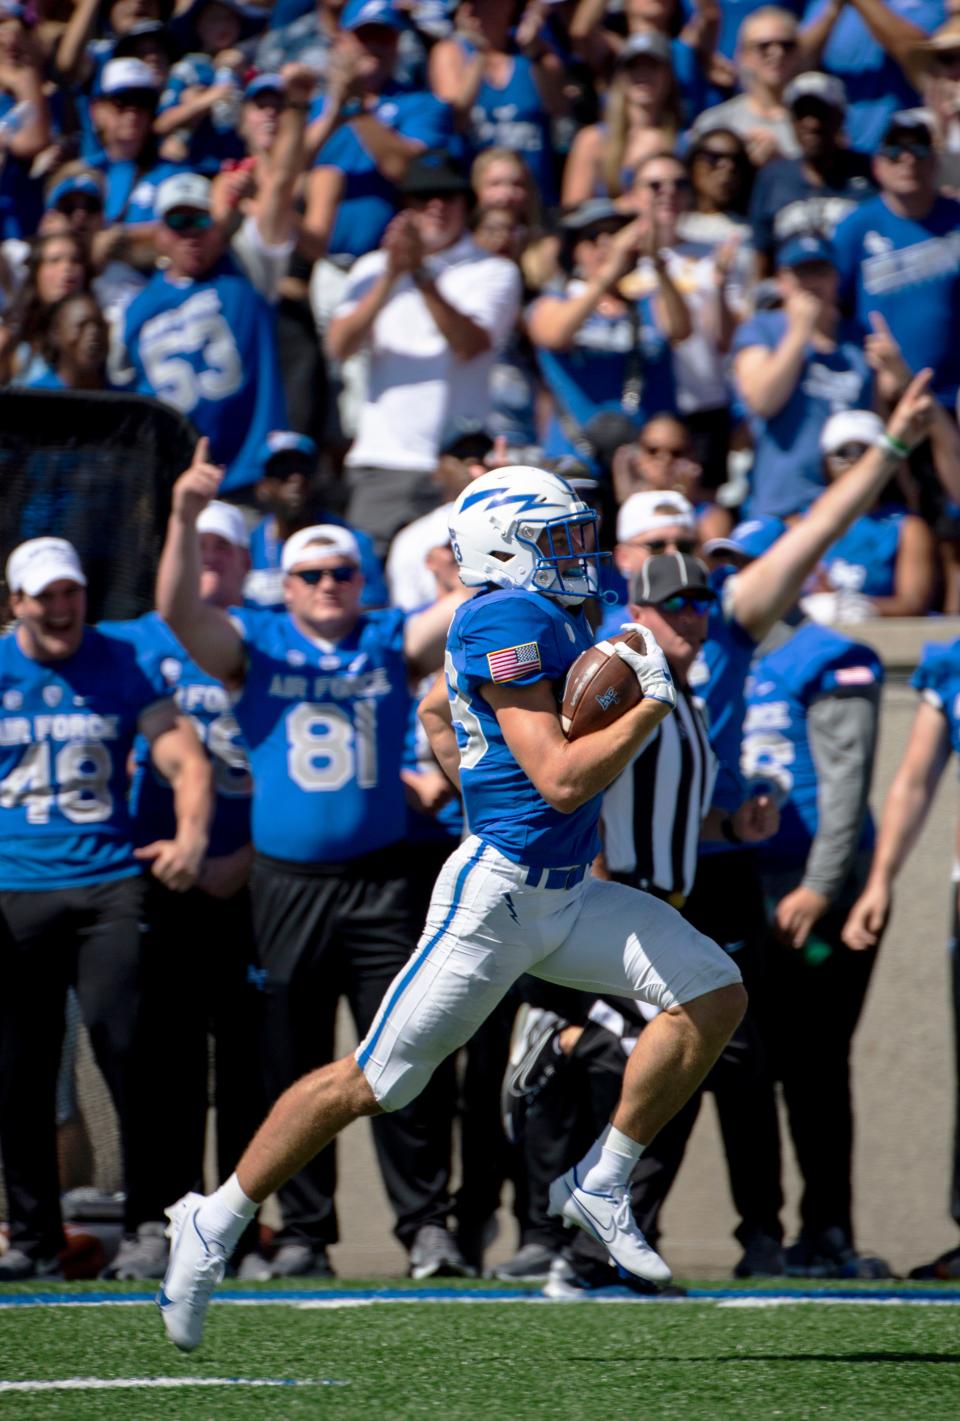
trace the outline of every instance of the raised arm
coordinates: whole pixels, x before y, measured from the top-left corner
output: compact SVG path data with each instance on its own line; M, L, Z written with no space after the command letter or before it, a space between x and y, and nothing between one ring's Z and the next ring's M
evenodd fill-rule
M878 44L892 56L904 71L907 77L915 86L920 83L923 72L922 66L917 64L920 52L917 47L928 40L928 34L917 25L898 14L880 0L849 0Z
M799 290L790 294L784 306L787 323L786 330L774 350L759 344L745 347L734 358L734 373L743 398L753 414L767 420L779 413L791 398L801 374L807 348L816 325L821 306L819 299L810 292Z
M788 530L768 551L729 580L727 611L758 642L795 603L805 581L825 552L858 517L870 508L902 457L900 450L910 450L925 437L931 417L932 399L927 390L932 373L928 368L914 378L887 422L885 437L895 443L873 447L842 477L820 496L801 520Z
M157 610L199 666L231 689L239 689L245 675L245 656L242 638L225 611L201 601L200 592L201 561L196 521L200 513L216 495L223 477L223 469L208 462L208 439L200 438L190 468L181 475L174 486L171 511L157 576Z
M79 0L74 9L61 35L54 58L54 73L61 83L78 84L88 79L91 66L87 54L87 46L91 38L100 8L100 0Z
M893 884L919 836L950 753L949 732L946 718L939 708L925 701L918 706L905 754L887 794L869 876L863 892L851 910L843 930L843 941L853 950L862 950L873 946L879 941L890 912Z
M263 165L263 174L255 212L255 220L261 240L268 246L280 246L294 236L294 191L304 165L304 128L309 99L316 82L315 72L304 65L290 64L282 72L285 89L286 102L280 116L276 139L268 162Z
M430 607L408 618L404 632L404 651L412 675L421 678L437 670L442 664L447 633L457 607L473 595L473 591L461 586L440 598Z

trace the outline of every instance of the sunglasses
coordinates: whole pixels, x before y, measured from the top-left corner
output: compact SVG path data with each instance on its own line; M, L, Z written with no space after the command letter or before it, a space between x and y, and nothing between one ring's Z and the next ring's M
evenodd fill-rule
M739 167L742 162L742 157L739 153L722 150L701 149L695 156L703 160L713 169L725 164L732 167Z
M296 570L291 574L312 587L319 585L323 579L329 577L334 583L343 584L351 582L356 575L357 569L352 566L341 566L332 568Z
M674 551L686 554L692 554L696 551L697 543L695 539L684 539L678 538L669 540L655 539L636 545L656 555Z
M174 211L165 215L163 219L164 225L172 231L179 234L208 230L212 225L213 221L211 213L199 211L186 211L180 212Z
M848 463L856 462L865 454L870 446L860 443L848 443L830 452L828 457L833 460Z
M688 191L691 183L685 177L677 179L655 179L647 180L643 185L656 196L667 191L676 193Z
M794 39L772 39L768 40L752 42L749 47L758 54L764 57L775 49L779 49L785 54L793 53L798 47L798 41Z
M656 604L661 611L670 614L674 614L689 610L699 615L703 615L709 612L713 604L713 598L702 596L693 596L683 593L677 593L666 598Z
M933 151L932 144L923 142L894 142L881 145L877 151L878 156L891 161L897 161L905 155L911 156L919 161L930 157Z

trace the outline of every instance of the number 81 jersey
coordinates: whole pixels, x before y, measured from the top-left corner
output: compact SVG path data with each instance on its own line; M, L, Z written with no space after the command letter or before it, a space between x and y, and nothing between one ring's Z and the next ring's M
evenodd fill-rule
M0 890L37 891L70 888L138 874L127 804L127 761L143 714L167 699L161 686L139 665L134 648L87 628L77 653L60 661L40 663L23 655L14 632L0 638Z
M403 648L404 612L393 609L362 614L351 633L334 644L304 637L288 614L240 608L230 613L245 642L248 665L243 689L234 702L234 712L248 750L254 781L251 836L256 850L268 856L301 863L343 863L405 839L406 805L399 770L411 700Z

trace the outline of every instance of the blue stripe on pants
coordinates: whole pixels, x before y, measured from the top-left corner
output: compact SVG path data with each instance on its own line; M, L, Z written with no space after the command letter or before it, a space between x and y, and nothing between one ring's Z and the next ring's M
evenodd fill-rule
M471 870L482 857L486 845L481 844L478 850L461 869L456 881L451 905L439 929L424 947L413 958L395 987L385 1007L375 1030L357 1058L360 1069L364 1068L370 1058L388 1019L403 994L433 949L448 931L459 908L461 897Z

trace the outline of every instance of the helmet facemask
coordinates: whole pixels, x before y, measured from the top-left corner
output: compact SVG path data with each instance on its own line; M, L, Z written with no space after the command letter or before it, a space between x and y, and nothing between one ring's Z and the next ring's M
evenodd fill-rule
M600 561L605 556L598 549L598 522L596 513L587 507L582 513L563 515L541 522L518 521L514 530L516 541L530 549L534 557L533 571L526 585L530 589L555 597L564 605L575 605L599 592Z

